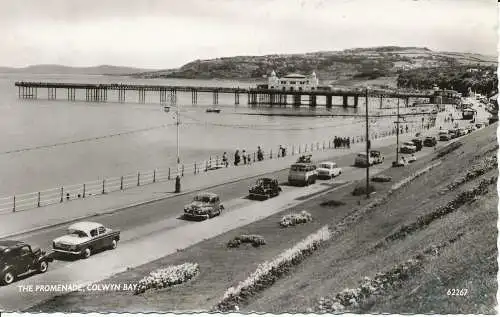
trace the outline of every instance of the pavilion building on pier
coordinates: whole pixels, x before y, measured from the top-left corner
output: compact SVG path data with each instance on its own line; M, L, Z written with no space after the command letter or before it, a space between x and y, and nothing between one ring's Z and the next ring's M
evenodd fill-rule
M314 71L310 76L298 74L290 74L280 78L276 74L273 70L268 80L268 89L284 91L313 91L318 89L319 81Z

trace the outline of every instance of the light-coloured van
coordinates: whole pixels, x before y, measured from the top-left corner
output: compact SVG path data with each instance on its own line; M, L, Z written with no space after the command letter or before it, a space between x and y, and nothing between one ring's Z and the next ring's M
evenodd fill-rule
M296 163L291 165L288 178L288 183L291 185L307 186L316 182L317 176L316 166L312 164L308 163Z

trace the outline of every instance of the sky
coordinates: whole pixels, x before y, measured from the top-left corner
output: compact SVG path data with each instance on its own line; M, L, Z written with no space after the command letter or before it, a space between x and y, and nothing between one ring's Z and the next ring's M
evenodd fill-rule
M240 55L256 55L341 50L350 48L391 45L427 47L434 50L478 53L497 55L497 0L22 0L0 0L0 66L21 67L36 64L60 64L72 66L115 65L158 69L175 68L193 60Z

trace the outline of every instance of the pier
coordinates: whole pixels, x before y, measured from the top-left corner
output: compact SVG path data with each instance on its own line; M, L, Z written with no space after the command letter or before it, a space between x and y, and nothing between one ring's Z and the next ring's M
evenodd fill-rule
M321 89L310 91L285 91L263 88L243 88L192 86L143 85L137 84L96 84L41 82L16 82L15 85L18 89L18 98L23 99L34 99L43 98L44 93L40 94L38 90L47 90L47 100L59 100L95 102L114 102L123 103L127 102L146 103L148 93L158 95L159 104L175 103L178 93L184 93L191 94L191 101L193 105L198 104L198 93L211 93L213 106L219 104L219 94L225 94L234 95L234 105L240 104L240 96L247 94L247 103L251 105L292 106L296 107L304 105L303 99L307 100L305 104L313 108L318 106L318 97L324 98L326 108L336 106L357 108L359 99L365 97L366 93L363 89ZM384 99L392 98L404 100L405 106L409 106L409 98L427 99L429 103L436 103L440 98L434 93L422 92L418 93L390 92L370 90L369 97L380 98L380 109ZM130 90L136 93L136 98L131 98L129 93L127 101L127 94ZM341 103L333 104L334 97L341 98ZM78 95L86 97L78 99L76 91L85 91ZM107 93L113 90L113 98Z

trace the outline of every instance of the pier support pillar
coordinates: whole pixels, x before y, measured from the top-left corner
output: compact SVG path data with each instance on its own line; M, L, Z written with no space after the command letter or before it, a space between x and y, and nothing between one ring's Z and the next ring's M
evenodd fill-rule
M357 108L358 106L358 97L360 96L356 95L354 97L354 107Z
M383 106L383 97L381 94L380 99L380 106L379 106L381 110Z
M310 107L316 107L317 99L316 95L309 95L309 103Z
M218 92L216 89L213 93L213 104L216 105L218 104Z
M235 105L238 105L240 103L239 100L239 92L235 92L235 96L234 94L235 100Z
M301 105L301 95L299 94L294 94L293 97L294 102L294 106L298 106L297 107Z
M326 95L326 106L327 108L331 108L332 106L332 95Z
M197 90L193 89L191 92L192 102L193 105L197 104Z
M347 107L348 105L348 96L343 96L343 107Z
M409 97L406 97L405 100L405 107L409 107Z

